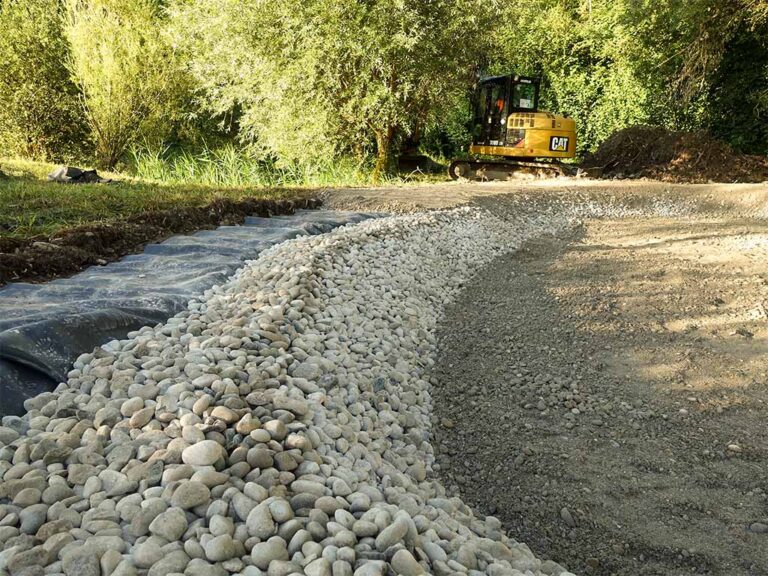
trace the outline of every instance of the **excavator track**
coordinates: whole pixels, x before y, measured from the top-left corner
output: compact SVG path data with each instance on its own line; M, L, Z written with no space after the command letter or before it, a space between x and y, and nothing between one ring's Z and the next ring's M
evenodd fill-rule
M454 180L464 179L480 181L505 180L527 177L551 177L571 175L576 173L576 167L556 162L549 162L530 160L518 160L455 160L450 163L448 170L450 177Z

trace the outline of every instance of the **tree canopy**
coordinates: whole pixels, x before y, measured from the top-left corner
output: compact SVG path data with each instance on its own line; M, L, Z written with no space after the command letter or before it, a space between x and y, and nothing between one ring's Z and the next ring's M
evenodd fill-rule
M267 0L245 4L232 0L215 0L178 4L173 11L180 44L185 45L206 109L223 118L238 115L239 138L289 162L313 162L345 152L362 156L376 148L378 172L387 171L396 139L439 115L452 95L462 90L471 79L472 67L481 55L474 38L482 37L483 14L474 10L482 4L471 0L383 0L362 2L358 0Z
M89 136L79 127L83 114L78 102L78 91L64 64L70 50L63 34L63 19L64 9L59 0L37 0L30 2L0 0L0 148L8 154L17 154L40 159L69 156L83 150L82 142Z
M542 107L576 118L581 152L591 150L616 130L635 124L654 124L676 129L707 129L744 151L768 153L768 130L763 119L768 107L768 0L156 0L0 0L0 111L0 145L12 153L49 158L87 156L114 167L133 146L193 148L202 142L231 143L280 166L312 165L347 158L370 164L376 176L387 173L400 150L417 146L433 154L454 155L467 145L468 96L479 74L516 73L541 76L544 84Z

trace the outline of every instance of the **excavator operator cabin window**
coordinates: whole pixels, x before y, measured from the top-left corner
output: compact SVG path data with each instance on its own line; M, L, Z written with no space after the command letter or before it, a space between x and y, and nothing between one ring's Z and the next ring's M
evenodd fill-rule
M474 136L479 138L482 133L486 119L489 113L488 106L488 102L490 87L485 87L481 88L477 96L477 105L475 119Z
M494 84L491 91L491 111L495 121L497 121L505 116L506 100L506 87L501 84Z
M534 110L535 106L536 88L534 84L520 83L513 86L512 108L518 110Z

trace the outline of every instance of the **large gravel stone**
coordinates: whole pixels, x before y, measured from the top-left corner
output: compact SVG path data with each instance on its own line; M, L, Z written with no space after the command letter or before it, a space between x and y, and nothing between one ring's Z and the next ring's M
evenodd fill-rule
M149 568L163 558L163 552L159 543L154 540L148 540L135 547L132 556L135 566L139 568Z
M184 449L182 453L182 459L184 463L197 466L209 466L214 464L224 456L224 450L222 446L213 440L204 440Z
M420 565L409 551L405 549L401 549L396 552L392 558L391 563L393 570L398 574L405 576L417 576L421 574L425 574L425 570Z
M332 576L332 564L327 558L319 558L309 563L304 570L306 576Z
M408 526L407 522L401 519L399 519L380 532L375 541L377 550L384 551L402 540L408 532Z
M182 550L175 550L166 555L152 566L147 573L147 576L166 576L173 573L183 573L185 570L190 560L186 553Z
M219 562L231 559L236 555L237 549L233 540L229 534L225 534L211 539L206 543L204 547L206 558L213 562Z
M24 509L18 514L21 522L20 529L23 533L32 535L36 533L45 522L47 518L48 509L48 505L44 504L35 504Z
M251 551L251 557L254 565L260 569L267 570L271 562L275 560L288 560L289 558L287 547L285 541L279 537L273 537L267 541L256 544Z
M92 554L90 551L84 549L74 551L63 558L62 568L66 576L101 576L101 569L98 557Z
M268 504L265 502L254 507L248 515L246 522L246 526L250 535L258 538L264 540L276 533L276 525L274 521Z
M149 529L152 533L162 537L169 541L178 541L187 529L188 523L183 509L173 507L158 515L149 525Z
M171 504L182 509L187 509L209 503L210 498L210 490L206 485L201 482L195 481L189 481L181 484L174 492L171 500Z
M17 431L5 426L0 426L0 444L8 445L18 439L20 435Z

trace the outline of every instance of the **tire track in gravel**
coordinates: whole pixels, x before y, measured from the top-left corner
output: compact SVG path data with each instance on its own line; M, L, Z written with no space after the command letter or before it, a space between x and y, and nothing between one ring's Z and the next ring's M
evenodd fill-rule
M433 375L435 452L444 485L481 513L498 515L513 538L527 543L539 558L552 558L578 574L667 575L698 574L765 576L768 572L768 498L766 410L766 321L757 312L768 291L761 271L768 243L762 224L745 222L700 222L650 218L591 222L584 228L564 236L530 241L517 253L499 257L468 284L463 294L447 309L438 333L439 353ZM549 564L552 575L560 568Z

